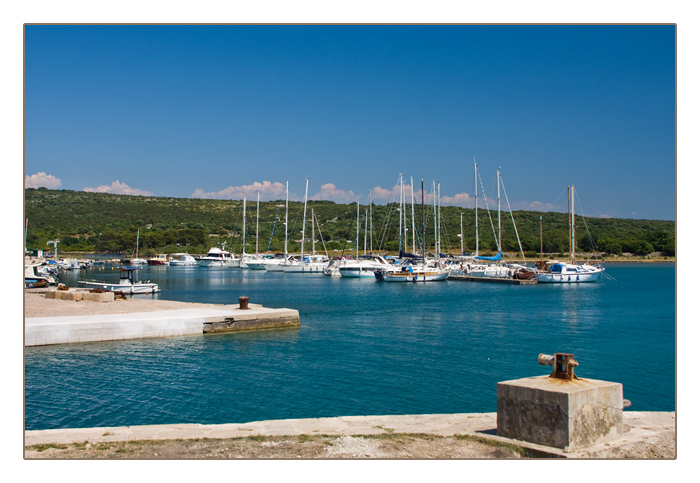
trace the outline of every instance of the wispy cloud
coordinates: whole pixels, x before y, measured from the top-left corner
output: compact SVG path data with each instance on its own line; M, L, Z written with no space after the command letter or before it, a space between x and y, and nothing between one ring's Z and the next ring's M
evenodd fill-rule
M83 191L90 192L102 193L121 194L125 195L146 196L151 196L154 194L148 191L142 190L136 188L132 188L126 184L116 180L110 186L102 185L96 188L92 188L88 187L84 188Z
M50 175L44 172L39 172L32 175L25 175L25 188L37 188L44 187L50 189L58 189L61 185L61 180L52 175Z
M249 185L231 186L219 191L211 192L206 192L199 188L194 191L191 196L192 198L213 199L241 199L245 196L250 199L256 198L259 191L262 200L268 201L271 200L284 199L286 195L286 188L285 183L265 181L261 183L257 181ZM290 194L290 199L295 199L296 196Z

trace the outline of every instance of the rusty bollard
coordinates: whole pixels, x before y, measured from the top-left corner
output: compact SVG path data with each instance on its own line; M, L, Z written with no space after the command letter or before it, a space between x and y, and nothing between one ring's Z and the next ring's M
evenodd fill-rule
M246 296L243 296L239 297L239 309L242 310L247 310L249 309L248 305L249 299L250 298Z

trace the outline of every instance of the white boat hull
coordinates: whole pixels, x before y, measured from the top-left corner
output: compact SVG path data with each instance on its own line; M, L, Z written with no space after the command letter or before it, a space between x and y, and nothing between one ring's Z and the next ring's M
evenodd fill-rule
M602 270L598 270L590 272L571 274L549 273L537 273L536 278L538 283L581 283L596 282L600 277Z
M339 274L343 277L354 278L375 278L374 272L381 267L357 267L349 266L347 267L339 267L338 270Z
M447 279L449 275L449 270L433 271L429 270L427 271L414 271L414 273L406 272L389 272L384 274L383 280L387 282L420 282L439 281L443 281Z
M95 282L81 282L88 288L94 289L97 288L108 291L115 292L121 292L127 294L152 294L160 291L159 285L154 283L115 284Z

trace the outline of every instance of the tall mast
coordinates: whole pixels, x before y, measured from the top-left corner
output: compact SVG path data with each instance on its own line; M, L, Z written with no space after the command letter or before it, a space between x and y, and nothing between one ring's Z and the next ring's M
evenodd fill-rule
M438 250L437 257L439 260L441 248L441 239L440 235L441 229L440 209L441 207L440 202L441 204L440 195L440 183L438 183L438 197L437 195L438 201L437 199L438 205L438 218L437 222L438 230L437 234L438 244Z
M572 235L571 214L571 186L567 186L567 208L569 228L570 255L572 252L572 245L571 241Z
M399 250L399 257L402 249L402 232L403 234L402 225L402 211L403 189L403 182L402 173L400 173L400 186L399 209L399 242L398 246Z
M460 235L461 249L460 256L464 254L463 235L463 213L460 213Z
M421 180L421 193L422 215L422 238L421 249L423 260L424 265L425 263L425 246L426 242L425 235L425 224L424 189L424 182L422 177Z
M286 180L286 199L285 222L285 241L284 246L285 264L288 257L288 207L289 199L288 180Z
M478 224L478 199L477 176L477 164L474 156L474 173L475 173L474 177L475 183L475 198L474 196L475 204L475 227L476 237L475 252L475 256L478 256L479 241Z
M501 211L500 188L500 167L497 171L498 194L498 251L500 252L502 251L501 238Z
M257 196L257 200L256 221L256 257L259 253L258 249L259 229L259 208L260 194L258 190Z
M543 233L542 226L543 220L541 215L540 217L540 231L541 251L541 257L540 262L543 262ZM542 267L544 266L543 264Z
M571 231L572 235L571 240L571 250L572 264L576 263L575 262L575 204L574 183L571 186Z
M406 190L402 189L402 199L403 201L402 206L403 224L404 242L404 246L406 252L408 249L408 236L407 229L406 212L406 208L405 191Z
M369 193L369 214L370 236L370 254L374 253L373 252L372 229L373 231L372 222L372 191L370 188Z
M307 207L308 185L308 179L306 179L306 185L304 202L303 225L302 229L301 250L301 262L303 263L304 244L305 236L306 213Z
M139 239L139 231L137 228L137 236L136 253L136 257L134 258L138 258Z
M412 219L412 253L415 254L416 252L416 247L415 243L416 239L415 234L415 218L414 199L414 195L413 178L411 175L411 197Z
M312 237L312 255L315 255L315 237L314 222L315 218L314 214L314 210L312 207L311 213Z
M356 259L359 259L359 232L360 228L359 213L360 212L359 199L357 202L357 211L356 232L356 240L355 244L356 248Z
M434 245L437 259L438 243L438 238L437 231L438 233L437 224L437 218L436 195L436 189L435 182L433 179L433 207L434 211L433 215L434 221Z
M242 250L241 261L238 263L242 262L243 256L245 253L245 234L246 212L246 196L244 195L243 205L243 209L242 240Z
M366 255L367 253L366 249L367 247L367 241L368 221L368 217L367 219L368 212L369 211L365 210L365 226L364 239L364 243L363 254Z

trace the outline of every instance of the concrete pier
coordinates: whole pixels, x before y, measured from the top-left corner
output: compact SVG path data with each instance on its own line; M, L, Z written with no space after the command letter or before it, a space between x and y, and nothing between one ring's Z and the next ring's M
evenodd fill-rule
M102 296L111 294L91 294L79 291L68 291L57 294L46 291L47 300L43 302L43 294L35 294L30 297L40 297L46 308L38 313L50 312L52 316L24 317L25 346L32 346L157 337L200 335L212 332L225 332L296 327L300 326L299 311L292 309L273 309L250 303L248 310L240 310L238 305L195 304L154 300L114 301L113 296L110 302L99 297L90 302L90 295ZM73 315L77 309L82 315ZM161 307L165 310L151 310ZM29 299L25 295L25 305ZM38 299L31 302L36 304Z
M497 383L498 436L521 440L571 451L607 442L620 437L623 433L623 409L622 384L590 379L580 379L566 380L545 376L533 377Z

